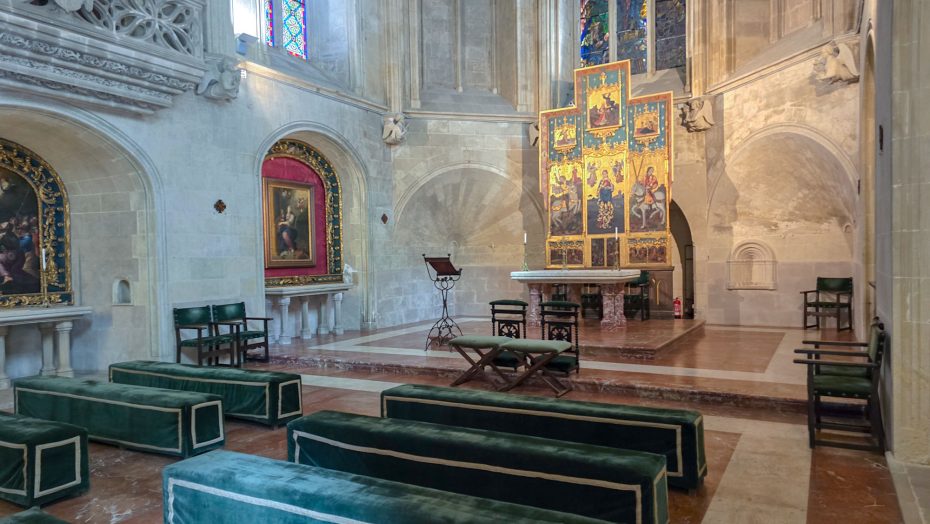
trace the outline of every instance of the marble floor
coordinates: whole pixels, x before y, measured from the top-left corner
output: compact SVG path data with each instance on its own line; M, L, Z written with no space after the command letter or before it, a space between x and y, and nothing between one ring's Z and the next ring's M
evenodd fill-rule
M696 409L704 413L709 472L703 487L693 494L673 489L670 493L671 523L903 523L888 464L882 454L829 448L808 449L805 416L797 410L744 405L727 401L713 402L706 396L698 400L644 395L642 390L574 390L566 398L606 402ZM457 354L434 350L425 356L418 343L426 339L422 326L409 326L362 335L355 333L275 349L276 360L268 364L252 364L248 367L291 371L303 375L304 411L335 410L378 416L380 392L401 383L446 385L462 367ZM734 382L733 391L744 391L747 383L759 388L803 386L803 371L790 364L791 348L814 332L708 326L662 358L647 363L600 355L584 363L583 373L611 375L612 379L653 381L657 388L667 381L707 381L707 385ZM91 443L91 489L82 496L49 505L45 510L72 523L161 522L161 469L178 459ZM286 456L285 430L231 420L227 422L227 449L282 459ZM448 372L401 372L388 366L319 365L321 361L300 356L311 353L335 360L348 357L369 362L394 361L407 368L412 360L433 365L445 364ZM531 383L515 392L532 395L552 395L544 386ZM474 380L461 387L491 389L488 381ZM18 510L14 506L0 501L0 518ZM482 319L462 325L468 330L486 327ZM915 493L920 491L924 477L916 477ZM410 336L410 344L401 343L397 337Z

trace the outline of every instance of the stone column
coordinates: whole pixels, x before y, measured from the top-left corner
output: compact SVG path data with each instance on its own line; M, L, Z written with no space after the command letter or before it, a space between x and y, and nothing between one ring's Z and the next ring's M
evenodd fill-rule
M54 323L40 323L39 328L41 334L42 356L42 362L41 375L46 376L52 376L56 375L56 370L54 360L54 339L53 337Z
M321 300L319 308L318 333L320 336L329 334L328 316L327 313L330 294L321 295Z
M291 301L290 297L283 296L278 298L278 302L280 321L280 329L277 343L283 345L287 345L291 344L291 336L287 334L287 329L289 318L289 305Z
M64 377L74 377L74 372L70 363L70 338L73 325L72 321L60 321L55 324L55 329L57 336L57 342L58 366L57 375Z
M529 283L529 301L527 321L528 327L541 327L540 314L541 292L542 285L537 283Z
M623 284L601 284L602 293L603 315L600 325L602 329L610 330L626 326L626 320L623 312L624 302Z
M301 309L301 339L307 340L312 338L314 334L310 326L309 303L310 299L309 295L300 297Z
M5 371L6 350L5 343L5 339L9 331L9 326L0 326L0 389L7 389L11 387L11 382Z
M336 335L340 335L344 334L344 330L341 324L341 312L343 297L343 292L333 294L334 301L333 318L334 321L333 332Z

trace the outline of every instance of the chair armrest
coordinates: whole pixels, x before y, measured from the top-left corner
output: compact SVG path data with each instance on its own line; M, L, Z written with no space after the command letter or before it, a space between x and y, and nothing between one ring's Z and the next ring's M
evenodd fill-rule
M867 347L868 343L864 342L848 341L819 340L818 340L803 340L802 344L808 345L821 346L835 346L858 347Z
M274 319L271 317L244 317L244 320L255 320L270 321Z
M815 289L814 290L810 290L800 291L800 294L804 294L815 293L818 291Z
M819 360L808 360L796 359L792 362L802 364L820 366L828 365L831 366L846 367L865 368L869 369L880 368L879 364L871 362L862 363L852 362L831 361Z
M867 357L870 355L866 352L850 351L824 350L812 349L805 349L795 349L793 352L797 354L814 355L849 356L856 357Z
M230 320L226 321L217 321L213 322L214 324L221 325L240 325L244 323L243 320Z
M211 326L208 324L177 324L176 327L178 329L203 329L208 328Z

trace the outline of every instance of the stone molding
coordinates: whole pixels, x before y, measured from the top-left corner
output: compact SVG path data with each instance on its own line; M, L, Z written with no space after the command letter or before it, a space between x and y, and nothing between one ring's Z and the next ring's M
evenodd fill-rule
M159 109L172 106L174 96L196 88L207 68L203 58L202 22L203 6L194 2L185 2L189 9L200 6L196 19L198 28L186 41L177 36L179 29L175 28L157 38L150 33L156 28L166 25L158 20L144 18L137 12L126 11L123 24L126 28L149 21L153 27L139 33L139 38L122 35L119 30L103 27L87 29L89 24L82 17L89 12L83 9L68 14L56 6L0 8L0 85L58 98L81 105L108 108L139 114L150 114ZM111 19L121 1L97 0L92 11L103 21L101 8L108 7ZM139 0L136 10L153 8L155 0ZM189 46L195 42L199 49L186 53L176 48Z

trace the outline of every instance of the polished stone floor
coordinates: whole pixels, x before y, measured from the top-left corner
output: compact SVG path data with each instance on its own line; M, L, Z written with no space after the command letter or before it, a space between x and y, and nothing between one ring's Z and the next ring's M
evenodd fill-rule
M696 409L704 413L709 472L704 485L695 494L670 490L671 523L894 523L903 521L888 466L882 454L829 448L808 449L804 414L797 410L754 406L707 396L670 398L640 389L608 388L604 390L576 390L565 397L581 400ZM304 384L304 411L337 410L376 416L379 412L379 392L401 383L446 385L462 368L459 355L442 350L423 355L424 326L408 326L362 335L354 333L275 348L275 362L249 366L302 373ZM750 386L775 398L803 387L803 369L790 363L792 347L815 332L707 326L650 363L598 354L583 362L582 374L603 375L614 381L642 381L658 388L669 382L696 388L697 382L742 394L755 394ZM70 522L116 523L121 522L155 523L161 521L161 469L178 459L91 443L92 488L84 495L47 506L47 511ZM227 420L227 449L283 459L286 455L285 430ZM544 386L532 383L514 392L532 395L552 395ZM475 379L462 387L491 389L490 382ZM15 512L15 506L0 501L0 517ZM485 328L487 324L477 321L462 325L467 330ZM415 371L399 372L414 362L428 365ZM349 365L364 360L372 366ZM406 344L396 337L410 337Z

